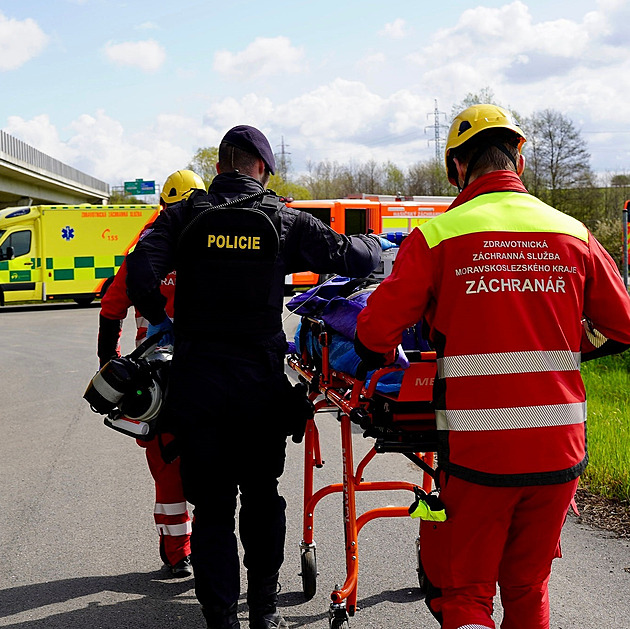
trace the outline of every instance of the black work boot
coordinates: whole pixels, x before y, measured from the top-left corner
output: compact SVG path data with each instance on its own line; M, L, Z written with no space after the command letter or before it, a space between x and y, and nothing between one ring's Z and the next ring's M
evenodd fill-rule
M248 574L248 582L247 601L249 608L249 625L250 629L288 629L288 625L281 615L277 610L278 592L278 573L265 578L255 578Z
M207 629L240 629L240 624L237 615L237 603L234 603L228 607L216 605L202 606L202 612L207 622Z

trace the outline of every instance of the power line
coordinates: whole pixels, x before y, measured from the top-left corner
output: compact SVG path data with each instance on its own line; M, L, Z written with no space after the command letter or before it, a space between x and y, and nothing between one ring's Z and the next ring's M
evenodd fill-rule
M281 136L281 141L279 157L278 162L278 175L284 180L286 180L288 168L288 163L289 161L287 156L292 154L285 149L290 145L285 144L284 137L285 136Z
M434 120L434 124L425 127L425 131L430 128L434 128L434 138L428 140L429 142L434 141L435 143L435 154L436 160L440 161L442 154L442 146L441 129L448 129L448 126L440 123L440 116L444 116L446 120L446 113L439 111L438 106L437 99L434 100L435 105L433 113ZM430 112L427 116L431 116Z

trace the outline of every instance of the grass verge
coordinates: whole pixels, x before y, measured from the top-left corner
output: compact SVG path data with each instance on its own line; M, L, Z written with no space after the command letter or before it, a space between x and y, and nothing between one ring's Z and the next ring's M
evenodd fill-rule
M588 445L590 462L582 478L583 485L591 492L609 498L630 502L630 351L623 354L610 356L585 363L581 368L586 388L588 404Z

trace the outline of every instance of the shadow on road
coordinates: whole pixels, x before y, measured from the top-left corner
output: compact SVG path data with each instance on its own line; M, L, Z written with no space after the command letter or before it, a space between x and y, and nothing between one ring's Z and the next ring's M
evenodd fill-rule
M80 305L73 302L59 302L31 303L12 305L0 306L0 314L4 313L27 312L35 312L40 311L44 313L54 310L81 310L93 308L100 308L100 301L95 301L90 304Z
M0 590L0 627L28 627L32 629L150 629L183 626L192 628L205 626L199 605L194 595L194 579L165 579L164 571L151 573L132 573L114 576L84 577L22 586ZM299 614L299 606L305 604L302 592L280 592L278 604L291 628L309 625L326 626L328 622L328 609L316 614ZM418 588L405 588L397 591L388 591L360 600L357 607L365 609L383 602L405 603L423 598ZM243 599L238 610L240 616L247 615L247 607Z
M190 627L203 626L203 619L193 591L194 580L165 579L164 572L149 573L133 573L115 576L84 577L22 586L0 590L0 627L23 627L47 629L118 629L134 627L138 629L185 625Z

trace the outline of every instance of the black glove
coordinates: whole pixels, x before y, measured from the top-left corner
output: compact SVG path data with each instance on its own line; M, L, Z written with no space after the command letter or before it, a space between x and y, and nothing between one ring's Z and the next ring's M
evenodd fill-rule
M315 407L308 397L308 390L306 385L300 382L295 385L291 385L290 381L286 378L287 385L286 404L285 410L284 423L287 436L291 436L294 443L301 443L305 433L306 422L314 417Z
M101 314L99 317L99 326L97 348L97 353L99 360L99 369L103 367L110 360L119 356L118 347L124 321L116 319L112 320L105 317Z
M399 358L399 354L398 347L384 354L372 351L363 344L355 332L354 345L355 352L361 360L364 367L368 372L397 362ZM400 363L399 364L405 368L409 365L403 352Z

